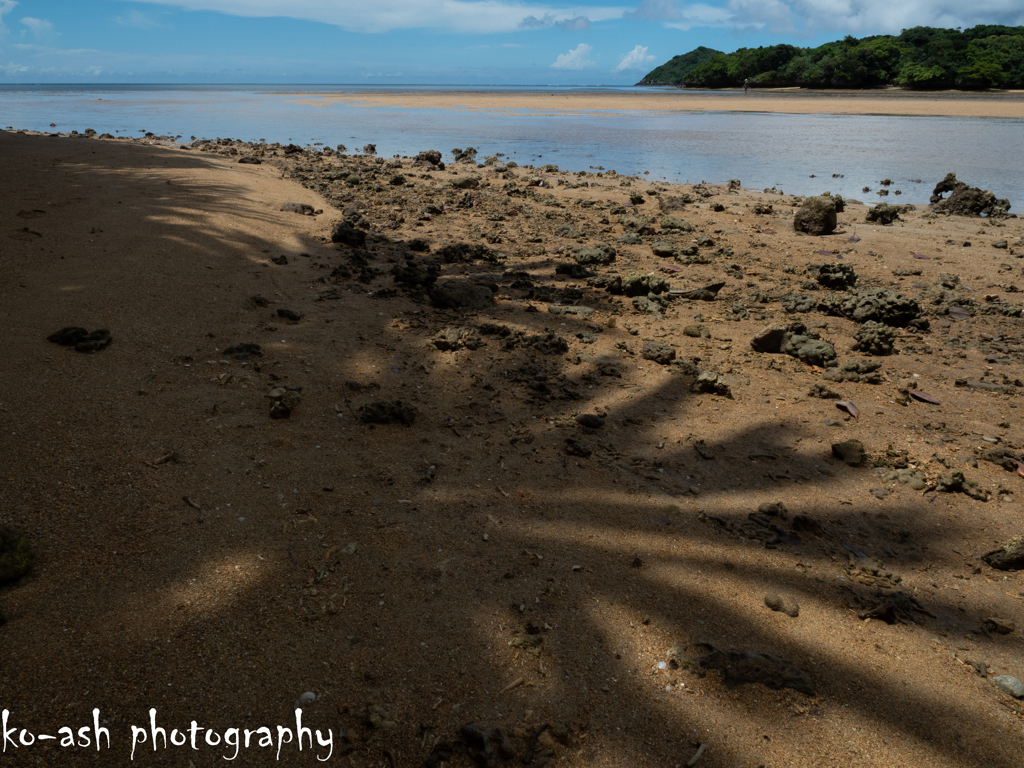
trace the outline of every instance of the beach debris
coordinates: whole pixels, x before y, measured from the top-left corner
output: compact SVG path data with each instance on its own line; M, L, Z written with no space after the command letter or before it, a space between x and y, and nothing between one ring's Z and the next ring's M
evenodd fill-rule
M701 743L698 747L696 751L690 759L686 763L687 768L693 768L697 763L700 759L704 753L706 748L706 743Z
M852 401L837 401L835 404L836 408L842 410L847 413L856 420L859 420L860 410Z
M196 523L203 523L205 518L205 510L188 496L183 496L182 499L185 503L194 509L198 511Z
M293 322L297 322L304 318L304 314L303 313L284 308L278 308L275 313L283 319Z
M835 199L825 196L815 196L806 198L794 216L794 230L817 236L830 234L836 230L837 222Z
M916 389L909 389L908 392L911 397L919 401L936 405L941 404L937 398L929 394Z
M296 701L294 704L294 709L300 709L313 703L317 700L316 693L308 691L302 694Z
M292 411L300 404L302 397L302 387L275 387L266 395L270 400L270 417L273 419L285 419L290 418Z
M64 346L72 347L75 351L83 353L93 353L103 350L111 344L112 340L109 330L103 329L90 332L80 327L66 327L47 337L48 341Z
M994 218L1006 217L1011 206L1007 199L997 199L993 192L969 186L965 183L958 180L955 173L948 173L945 178L936 185L930 198L930 207L933 212L951 215L977 216L984 215ZM949 198L942 197L949 192Z

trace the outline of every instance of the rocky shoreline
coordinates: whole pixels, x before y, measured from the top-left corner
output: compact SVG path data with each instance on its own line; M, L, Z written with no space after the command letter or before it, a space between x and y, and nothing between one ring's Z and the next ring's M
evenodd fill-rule
M932 206L866 205L827 193L808 198L744 188L740 179L678 186L605 171L568 173L552 165L528 167L466 147L384 159L369 145L356 149L175 138L5 134L5 206L14 212L0 257L10 278L2 289L17 350L0 383L38 382L22 404L0 403L27 453L3 452L17 509L0 518L35 547L35 568L0 590L7 619L0 640L24 651L4 682L20 717L33 697L56 700L63 684L101 692L108 710L144 707L156 658L188 701L273 718L305 689L311 715L331 720L353 765L665 765L1014 765L1022 747L1020 607L1024 589L1018 494L1024 490L1024 428L1016 412L1024 381L1024 225L1007 201L950 177L938 180ZM34 668L64 668L61 639L32 644L58 624L51 601L80 591L87 572L110 601L65 620L129 672L91 683L82 669L42 684ZM77 520L100 503L134 514L96 539ZM111 562L141 583L157 572L148 601L110 579ZM43 413L78 430L53 457L34 446L65 444ZM112 278L137 262L143 285L112 289ZM107 403L93 423L74 410L87 396ZM107 198L74 191L90 177ZM124 235L100 255L85 244ZM237 645L231 655L214 651L218 636Z

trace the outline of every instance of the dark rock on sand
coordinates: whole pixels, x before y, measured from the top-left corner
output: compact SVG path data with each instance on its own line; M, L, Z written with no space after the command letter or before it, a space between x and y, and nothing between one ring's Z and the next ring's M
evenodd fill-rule
M853 350L876 356L887 356L895 353L893 344L897 335L895 330L887 325L873 321L867 321L860 327L855 336L856 342L853 346Z
M1020 699L1024 699L1024 684L1018 678L1007 675L1000 675L988 678L992 685L1004 693L1014 698Z
M579 264L558 264L555 269L555 274L562 274L574 279L587 279L595 276L594 272L586 267Z
M780 301L786 314L805 313L812 312L817 306L817 299L812 294L804 294L795 293L782 296Z
M429 342L429 346L440 351L453 351L463 347L472 350L479 348L482 342L477 332L473 328L465 327L459 328L447 327L440 330Z
M616 258L616 253L614 248L608 244L602 242L591 248L578 248L573 251L572 256L575 261L580 265L594 265L605 266L614 262Z
M816 267L811 267L811 271L815 276L817 282L826 288L834 290L845 290L854 286L857 280L857 276L852 266L847 264L823 264Z
M884 225L889 225L894 221L900 219L900 215L903 213L916 210L914 206L910 205L890 205L886 203L881 203L868 209L866 214L865 221L869 223L876 223Z
M331 241L353 247L364 247L367 233L357 229L350 224L344 221L337 224L333 229L331 235Z
M767 593L764 598L765 605L773 611L782 613L793 618L798 618L800 609L798 603L790 597L774 593Z
M905 327L921 316L921 308L916 301L888 288L871 288L857 290L843 294L831 294L819 301L819 310L827 314L845 317L856 322L863 323L870 320L896 327Z
M875 384L881 384L883 379L880 369L881 363L852 359L844 362L838 368L834 368L824 373L824 378L830 381Z
M440 265L433 263L420 263L410 259L404 263L395 265L392 269L392 273L395 283L407 288L425 288L434 284L440 273Z
M29 541L22 533L4 525L0 525L0 584L11 582L22 577L31 569L34 561L34 551Z
M297 322L304 317L303 313L284 308L279 308L276 312L277 316L289 321Z
M302 215L314 215L314 207L307 204L290 202L281 205L279 210L283 212L290 212Z
M690 232L694 229L693 225L686 221L671 215L666 215L661 220L660 225L663 230Z
M699 643L683 647L677 644L668 653L682 668L691 670L700 677L704 677L710 669L722 671L725 684L729 688L748 683L760 683L773 690L789 688L810 696L815 695L815 686L810 677L790 662L774 654L758 653L734 649L719 649L707 643Z
M866 458L866 453L863 444L858 440L850 440L844 442L836 443L831 446L832 452L835 457L841 460L849 466L862 466Z
M622 280L622 291L627 297L644 296L651 294L660 294L669 291L671 286L668 281L658 275L652 274L643 275L632 271Z
M271 401L269 414L272 419L285 419L290 418L292 411L300 404L302 397L302 387L276 387L267 394Z
M930 198L931 208L934 212L954 215L1003 217L1007 216L1011 205L1007 199L997 199L993 192L971 187L957 179L955 173L950 173L936 185ZM946 193L950 193L948 198L941 197Z
M102 329L91 332L79 327L66 327L48 336L48 340L59 345L72 347L76 351L84 353L92 353L100 351L111 345L112 339L109 330Z
M430 298L433 304L439 308L462 309L486 309L494 304L493 293L491 289L486 286L466 281L447 281L442 283L435 284L430 291Z
M690 391L697 394L712 394L721 396L729 399L733 399L733 395L730 386L720 374L709 371L701 371L697 376L690 388Z
M575 417L575 420L578 424L586 428L593 429L597 429L603 427L605 422L604 418L595 414L581 414Z
M365 405L360 408L360 418L364 423L375 424L402 424L408 427L413 425L417 416L417 408L401 400L387 399Z
M837 365L836 353L832 345L824 341L802 334L791 334L781 345L780 352L794 357L808 364L823 367L832 367Z
M441 163L442 153L436 150L428 150L419 152L414 160L418 163L424 163L431 166L436 166L443 170L445 166Z
M565 451L567 455L577 456L583 458L589 458L592 454L592 449L587 445L571 437L565 439Z
M794 229L799 232L804 232L817 236L831 234L837 226L837 219L835 201L830 197L816 196L805 199L803 203L794 216Z
M719 282L699 288L685 291L681 290L671 290L670 294L672 298L679 298L689 300L710 301L714 301L717 297L718 292L725 286L725 282Z
M649 340L644 342L641 354L643 358L654 361L662 365L669 365L676 357L676 351L669 345L663 342L655 340Z
M477 261L497 262L499 258L499 253L482 244L455 243L446 246L437 251L437 256L445 263L470 263Z
M751 346L755 351L763 353L776 354L780 352L782 345L790 331L788 326L780 325L773 325L753 337L751 341Z
M1024 537L1019 537L1005 543L1001 548L988 553L983 556L984 561L997 570L1015 571L1024 569Z
M259 344L253 343L240 343L235 345L230 346L224 350L223 355L227 357L232 357L239 360L246 360L253 356L262 356L261 348Z

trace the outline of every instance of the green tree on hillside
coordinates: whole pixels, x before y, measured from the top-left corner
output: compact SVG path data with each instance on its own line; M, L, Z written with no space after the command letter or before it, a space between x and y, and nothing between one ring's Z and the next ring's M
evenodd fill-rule
M865 88L896 86L918 90L953 88L972 90L995 88L1024 88L1024 28L999 25L980 25L967 30L916 27L904 30L898 36L884 35L858 39L851 36L813 48L801 48L786 44L755 48L745 48L726 54L702 48L675 59L653 71L642 82L668 83L700 88L738 87L746 78L756 87Z

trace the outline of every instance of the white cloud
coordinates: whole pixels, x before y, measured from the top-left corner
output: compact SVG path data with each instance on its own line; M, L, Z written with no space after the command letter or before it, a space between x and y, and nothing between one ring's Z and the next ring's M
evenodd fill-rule
M11 62L5 65L0 65L0 73L10 76L24 74L29 72L29 67L24 65Z
M113 21L121 25L139 29L155 29L163 26L160 22L148 15L137 10L131 10L121 16L114 17Z
M13 0L0 0L0 35L6 34L7 29L3 23L3 16L6 14L11 12L18 3Z
M676 6L675 0L644 0L634 9L624 12L623 16L626 18L633 18L656 21L673 20L679 18L679 12Z
M978 0L970 5L958 0L903 0L897 3L890 0L729 0L721 6L699 3L687 3L680 0L642 0L635 9L624 12L623 17L660 22L667 27L685 30L701 27L763 30L778 34L813 33L828 32L858 34L897 34L903 29L919 26L968 28L980 24L1024 25L1024 5L1018 0Z
M31 17L24 17L19 21L30 30L35 38L40 39L46 39L52 36L53 30L53 25L50 21Z
M613 71L619 72L627 70L640 69L646 69L650 62L654 61L656 57L648 54L648 47L637 45L633 50L623 56L619 64L615 67Z
M554 68L574 70L580 70L595 66L594 63L586 58L592 50L592 47L584 43L580 43L575 49L571 50L567 53L559 55L555 62L550 66Z
M686 31L696 27L719 27L736 26L738 19L735 13L726 9L697 3L690 5L683 9L677 17L677 21L666 22L665 26ZM776 2L778 0L763 0L767 3Z
M286 17L336 25L348 31L365 32L385 32L398 29L421 28L441 28L460 33L493 33L548 26L582 24L621 18L627 7L585 6L557 7L503 0L380 0L369 4L363 0L290 0L286 3L276 0L130 0L131 2L172 6L191 11L211 11L246 17Z

